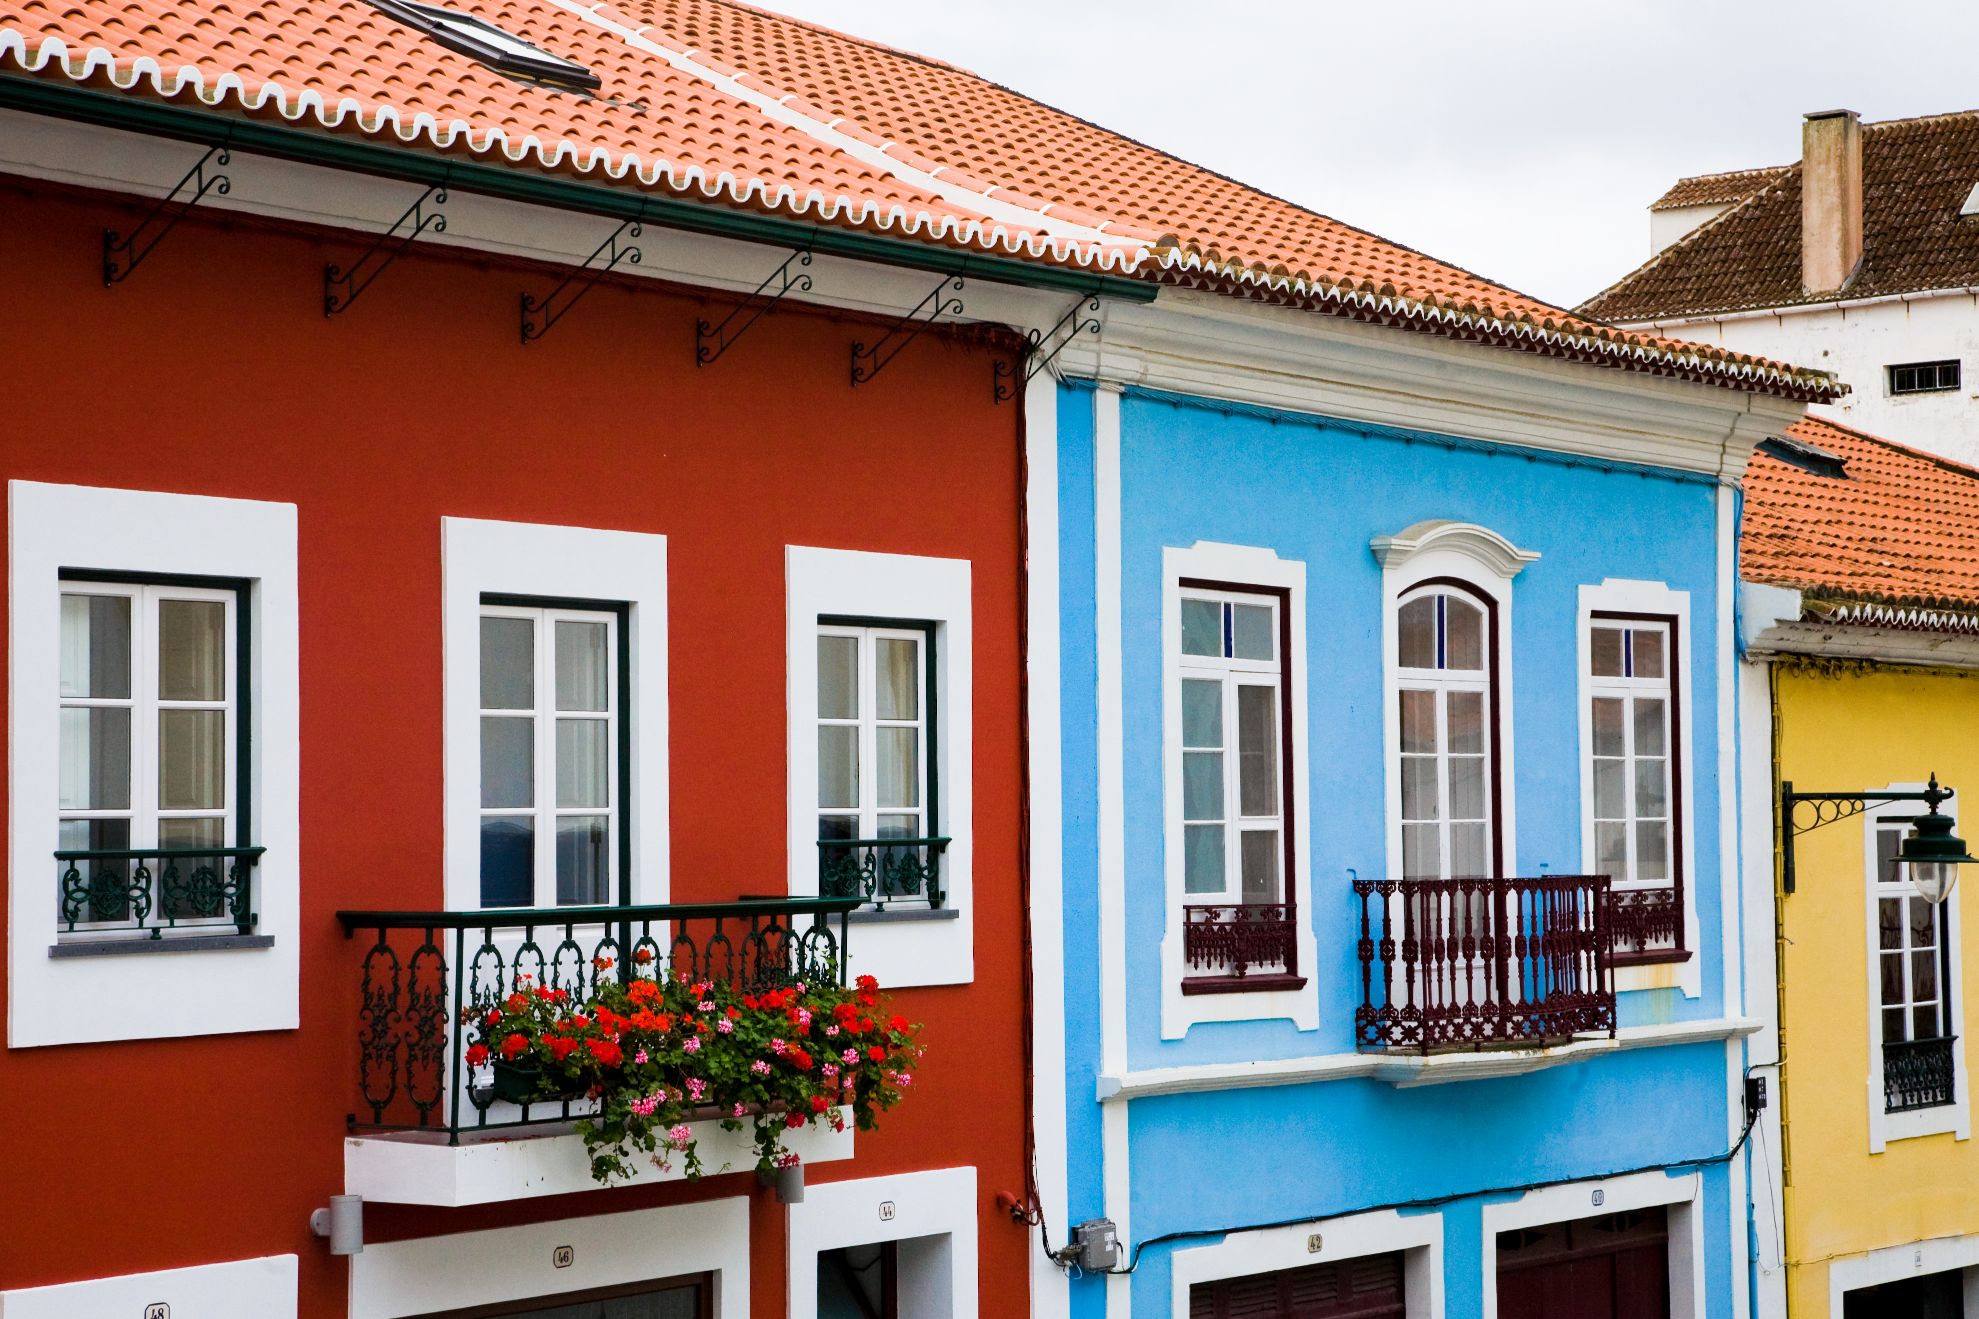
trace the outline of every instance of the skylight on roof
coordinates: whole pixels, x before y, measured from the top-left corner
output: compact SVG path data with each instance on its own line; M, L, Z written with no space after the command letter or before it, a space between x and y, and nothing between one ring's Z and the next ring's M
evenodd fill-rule
M1841 456L1804 441L1786 436L1775 436L1763 440L1756 446L1758 450L1811 474L1832 479L1844 479L1847 475L1845 460Z
M374 7L429 36L442 45L472 57L506 75L567 90L597 90L602 81L584 65L563 58L474 15L415 0L370 0Z

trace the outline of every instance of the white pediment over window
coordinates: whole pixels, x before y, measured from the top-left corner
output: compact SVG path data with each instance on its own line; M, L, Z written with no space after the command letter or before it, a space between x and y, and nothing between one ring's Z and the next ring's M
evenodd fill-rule
M1377 536L1370 541L1371 550L1384 569L1396 569L1429 552L1454 552L1474 560L1502 579L1509 580L1541 556L1538 552L1519 548L1498 533L1475 524L1438 519L1421 521L1396 534Z

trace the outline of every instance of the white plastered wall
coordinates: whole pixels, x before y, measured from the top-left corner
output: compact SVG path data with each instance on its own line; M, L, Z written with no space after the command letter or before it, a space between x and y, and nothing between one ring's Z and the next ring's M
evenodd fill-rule
M351 1258L349 1319L391 1319L704 1273L714 1274L715 1319L747 1319L749 1312L749 1199L739 1197L620 1213L534 1222L514 1227L372 1244Z
M294 1319L298 1311L298 1257L291 1254L19 1289L0 1290L0 1319L149 1319L154 1313L180 1319Z
M804 896L817 893L817 684L816 631L820 615L875 617L935 622L935 648L940 828L950 840L944 855L945 904L956 913L954 920L855 920L849 935L851 972L874 975L886 987L960 984L973 982L972 818L973 670L971 564L965 560L792 546L786 550L788 765L788 892Z
M661 534L448 517L442 520L443 595L445 902L449 911L480 908L480 761L479 672L481 599L485 593L626 603L630 674L631 773L622 790L622 826L630 831L632 866L630 896L637 905L668 901L667 545Z
M8 1044L13 1047L291 1029L298 1023L298 942L300 899L297 517L294 504L15 481L9 483L9 781ZM252 581L252 715L254 843L266 849L255 872L256 934L272 938L271 946L51 959L59 917L52 855L58 845L59 571L66 568L240 578Z
M918 1319L976 1319L978 1288L976 1169L965 1167L833 1182L808 1187L805 1200L789 1207L787 1245L789 1292L788 1319L817 1319L818 1255L829 1250L893 1241L900 1242L900 1314Z

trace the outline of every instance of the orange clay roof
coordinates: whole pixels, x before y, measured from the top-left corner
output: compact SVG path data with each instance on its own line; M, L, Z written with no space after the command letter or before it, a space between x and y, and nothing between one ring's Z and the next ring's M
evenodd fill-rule
M1979 608L1979 471L1821 419L1809 417L1790 428L1786 435L1843 459L1844 477L1819 476L1763 452L1755 454L1745 476L1741 576L1752 581L1798 589L1813 599L1956 609Z
M506 77L356 0L0 0L0 75L63 78L133 95L199 103L216 113L283 118L307 129L368 136L405 149L472 154L493 163L590 177L593 182L660 189L711 204L744 207L1030 260L1077 265L1574 359L1808 400L1834 396L1833 378L1743 354L1611 328L1208 171L948 65L727 0L455 0L451 5L589 68L603 80L596 97L560 91Z

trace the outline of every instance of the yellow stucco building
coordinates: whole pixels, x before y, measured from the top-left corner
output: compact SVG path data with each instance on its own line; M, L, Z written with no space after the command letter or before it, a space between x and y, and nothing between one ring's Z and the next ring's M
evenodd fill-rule
M1979 474L1852 431L1809 420L1747 476L1741 602L1748 1007L1762 1027L1750 1038L1749 1072L1768 1081L1772 1098L1747 1147L1756 1314L1801 1319L1931 1319L1979 1313L1979 1145L1972 1142L1966 1010L1979 992L1979 962L1962 949L1963 911L1979 912L1979 867L1970 867L1941 903L1893 862L1923 801L1877 802L1876 793L1922 790L1931 774L1956 793L1942 808L1961 837L1979 833ZM1842 800L1783 802L1783 782L1797 794L1837 794ZM1784 882L1791 820L1792 892Z

